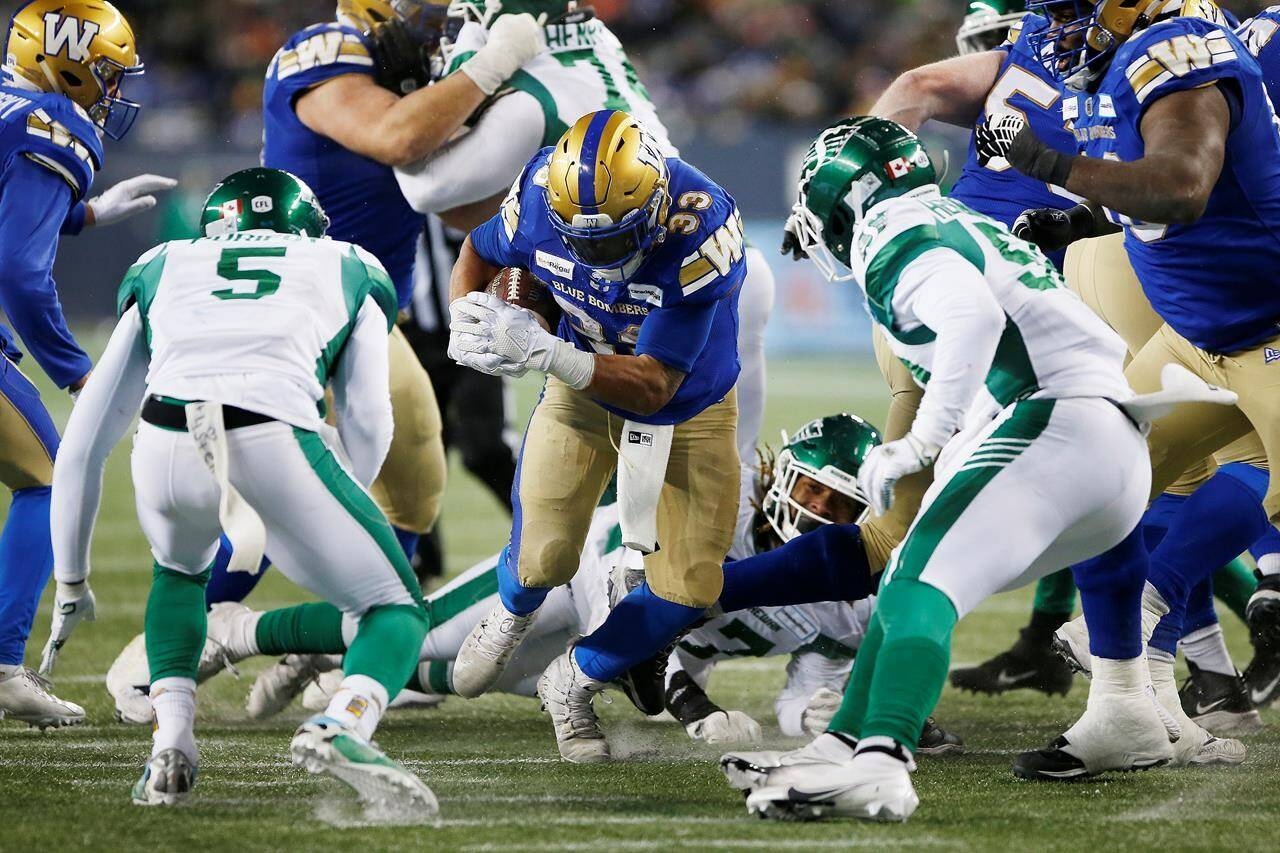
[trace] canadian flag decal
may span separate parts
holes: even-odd
[[[911,167],[908,161],[904,157],[899,157],[885,163],[885,168],[890,178],[893,179],[901,178],[907,174]]]

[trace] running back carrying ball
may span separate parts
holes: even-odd
[[[486,288],[486,292],[499,298],[515,306],[526,309],[535,315],[545,330],[553,331],[558,325],[562,312],[546,284],[526,270],[515,267],[505,267],[497,274]]]

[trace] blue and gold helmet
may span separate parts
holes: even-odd
[[[631,270],[666,233],[663,224],[669,203],[667,163],[655,141],[630,114],[617,110],[602,110],[582,116],[558,141],[547,164],[546,192],[551,223],[578,262],[594,270]]]

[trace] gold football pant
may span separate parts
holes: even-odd
[[[431,381],[400,330],[397,326],[389,336],[390,390],[394,428],[391,444],[382,468],[370,491],[394,527],[419,534],[431,531],[439,514],[446,477],[446,460],[442,437],[442,420]]]
[[[924,495],[933,481],[933,471],[931,467],[901,479],[895,484],[893,505],[885,515],[869,519],[861,525],[863,542],[872,574],[882,571],[888,563],[890,552],[901,542],[919,510]],[[883,441],[888,442],[904,437],[914,421],[923,393],[905,366],[890,350],[882,330],[877,327],[874,331],[873,340],[877,364],[891,392],[891,400],[883,432]]]
[[[545,588],[567,583],[575,574],[594,511],[616,467],[623,418],[606,411],[589,396],[550,376],[528,424],[517,473],[516,496],[509,560],[514,560],[519,581],[524,587]],[[659,549],[644,558],[646,578],[653,592],[667,600],[690,607],[708,607],[718,599],[723,583],[722,564],[732,542],[739,498],[740,470],[736,441],[737,407],[735,390],[723,400],[675,427],[665,480],[659,500],[657,523]]]
[[[1124,245],[1123,233],[1077,241],[1068,248],[1064,265],[1064,273],[1069,287],[1126,342],[1131,360],[1164,325],[1163,321],[1151,306],[1130,264]],[[1267,469],[1267,456],[1257,432],[1249,432],[1202,459],[1193,460],[1183,474],[1165,490],[1182,496],[1190,494],[1215,472],[1217,465],[1236,461]]]
[[[56,429],[40,398],[37,389],[7,357],[0,355],[0,483],[12,491],[51,486],[53,463],[59,440]]]

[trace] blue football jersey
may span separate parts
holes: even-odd
[[[293,108],[297,98],[313,87],[342,74],[375,74],[367,37],[357,29],[335,22],[311,26],[294,35],[275,56],[268,67],[264,91],[264,141],[262,165],[294,173],[311,187],[331,221],[328,234],[335,239],[357,244],[379,258],[394,282],[402,310],[411,301],[416,241],[423,225],[423,216],[412,209],[401,193],[392,168],[351,151],[331,139],[310,130],[298,118]]]
[[[1130,38],[1117,52],[1095,94],[1064,95],[1063,110],[1074,118],[1076,134],[1086,155],[1130,161],[1144,156],[1140,125],[1144,111],[1164,95],[1227,80],[1230,84],[1221,87],[1232,110],[1222,171],[1200,219],[1193,223],[1166,225],[1140,222],[1108,210],[1108,217],[1125,228],[1125,245],[1133,267],[1153,308],[1180,334],[1202,349],[1218,352],[1238,351],[1280,334],[1280,281],[1267,272],[1280,268],[1280,137],[1258,64],[1230,29],[1200,18],[1180,17],[1156,24]]]
[[[72,205],[86,197],[92,186],[95,174],[103,164],[103,149],[95,127],[81,108],[64,95],[36,92],[5,84],[0,76],[0,173],[11,168],[20,157],[37,163],[61,177],[70,186]],[[8,329],[0,325],[0,351],[16,362],[21,357],[21,352]],[[16,227],[27,229],[27,223],[11,223]],[[0,222],[0,229],[11,224]]]
[[[471,232],[471,243],[479,255],[493,265],[525,268],[547,283],[564,313],[556,333],[582,350],[595,353],[646,354],[687,374],[673,399],[656,414],[643,416],[605,406],[619,415],[654,424],[682,423],[725,397],[735,383],[739,372],[737,345],[737,302],[745,271],[742,224],[736,205],[728,193],[692,166],[676,158],[667,158],[672,202],[665,239],[656,245],[628,280],[605,287],[592,271],[577,262],[552,225],[545,191],[547,163],[553,149],[548,146],[533,157],[513,186],[497,215]]]
[[[1008,38],[998,49],[1006,54],[977,122],[984,122],[989,112],[1001,113],[1015,111],[1024,114],[1038,136],[1048,145],[1064,153],[1075,153],[1078,146],[1061,113],[1059,87],[1028,45],[1027,37],[1040,33],[1047,25],[1046,18],[1030,13],[1010,29]],[[978,162],[972,137],[963,169],[949,194],[977,211],[1010,226],[1025,209],[1049,207],[1066,210],[1082,200],[1064,190],[1021,174],[1000,157],[983,167]],[[1057,267],[1061,268],[1065,250],[1047,253]]]
[[[1280,101],[1280,38],[1275,38],[1280,31],[1280,5],[1267,8],[1252,18],[1245,20],[1235,32],[1257,61],[1262,73],[1264,84],[1274,105]]]

